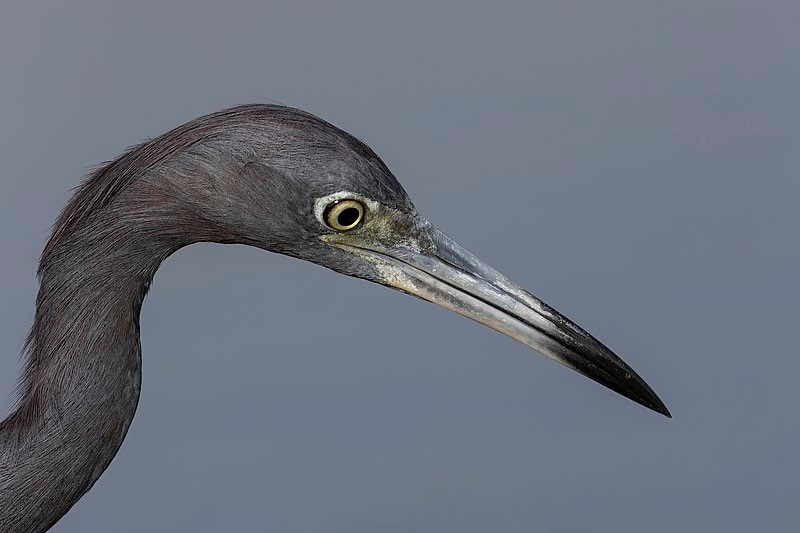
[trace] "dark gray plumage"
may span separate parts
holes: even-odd
[[[41,257],[35,321],[26,344],[26,361],[17,409],[0,424],[0,532],[45,532],[95,483],[119,449],[136,410],[140,389],[139,311],[154,275],[163,260],[181,247],[197,242],[243,243],[310,261],[348,275],[380,283],[434,302],[479,321],[534,348],[647,407],[668,415],[667,409],[640,377],[598,341],[443,235],[418,214],[402,187],[379,157],[362,142],[313,115],[291,108],[273,105],[246,105],[201,117],[141,145],[95,172],[81,185],[60,216]],[[351,229],[333,228],[327,219],[330,209],[344,200],[362,208],[362,217]]]

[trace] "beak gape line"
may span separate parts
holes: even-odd
[[[361,245],[354,242],[333,244],[373,263],[382,275],[384,285],[406,292],[451,310],[502,333],[532,348],[616,392],[658,413],[671,417],[667,408],[655,393],[635,371],[605,346],[570,320],[495,270],[441,232],[428,225],[436,250],[433,254],[421,253],[401,245],[389,246],[375,244]]]

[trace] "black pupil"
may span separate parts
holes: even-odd
[[[358,219],[360,214],[358,209],[353,207],[349,207],[344,209],[339,213],[337,217],[337,221],[340,226],[347,227],[355,223]]]

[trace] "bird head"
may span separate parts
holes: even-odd
[[[211,116],[215,124],[226,126],[192,148],[195,161],[230,159],[227,172],[206,172],[216,182],[209,184],[200,183],[190,196],[197,199],[205,191],[213,191],[215,212],[205,216],[226,225],[235,236],[231,241],[245,243],[313,262],[349,276],[359,277],[420,298],[470,318],[516,340],[632,400],[659,413],[670,416],[665,405],[639,375],[594,337],[449,238],[418,213],[405,191],[381,159],[361,141],[313,115],[288,107],[264,105],[233,109],[226,115]]]

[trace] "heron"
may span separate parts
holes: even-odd
[[[90,174],[76,190],[57,219],[39,261],[35,318],[23,351],[25,359],[14,409],[0,425],[0,531],[7,533],[47,531],[92,487],[118,452],[135,414],[141,386],[140,310],[158,267],[168,256],[187,245],[202,242],[246,244],[315,263],[345,275],[368,280],[442,306],[512,338],[655,412],[671,417],[664,403],[636,372],[593,336],[452,240],[419,214],[397,179],[375,152],[360,140],[313,114],[281,104],[247,104],[202,116],[135,147]]]

